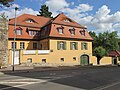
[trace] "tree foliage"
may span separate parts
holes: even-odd
[[[104,48],[100,46],[98,48],[97,46],[94,50],[95,53],[94,53],[97,58],[97,64],[99,64],[102,57],[104,57],[106,52]]]
[[[11,2],[15,1],[13,0],[0,0],[0,6],[1,8],[2,6],[1,5],[3,5],[7,7],[9,7]]]
[[[38,16],[51,17],[52,17],[51,14],[52,16],[52,12],[50,12],[48,6],[44,5],[42,5],[38,15],[36,16]]]
[[[96,47],[98,51],[100,48],[98,50],[98,47],[103,47],[101,48],[105,49],[105,55],[107,55],[110,51],[114,50],[118,50],[119,48],[119,43],[118,36],[116,31],[110,32],[106,31],[108,32],[101,33],[100,32],[97,36],[95,32],[89,32],[89,33],[94,40],[92,44],[93,46],[93,55],[95,55],[96,56],[98,60],[102,58],[98,58],[100,57],[96,54]]]

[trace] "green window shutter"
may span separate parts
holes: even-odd
[[[76,42],[76,50],[78,50],[78,42]]]
[[[64,42],[64,50],[66,50],[66,42]]]
[[[60,41],[57,41],[57,49],[60,50]]]
[[[82,41],[81,46],[81,50],[83,50],[83,47],[84,43]]]
[[[86,43],[86,50],[88,50],[88,43]]]
[[[70,50],[72,50],[72,42],[70,42]]]

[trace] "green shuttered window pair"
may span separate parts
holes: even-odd
[[[66,42],[60,41],[58,41],[57,44],[57,49],[60,50],[66,50]]]
[[[84,42],[82,42],[81,45],[81,50],[88,50],[88,43]]]
[[[78,42],[70,42],[70,50],[78,50]]]

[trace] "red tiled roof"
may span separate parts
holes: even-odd
[[[109,53],[108,55],[112,57],[119,56],[120,56],[120,52],[115,50],[110,52]]]
[[[30,36],[29,35],[27,31],[27,28],[31,30],[40,30],[40,28],[49,24],[50,27],[48,31],[48,33],[50,29],[50,34],[46,35],[49,36],[54,37],[69,38],[79,39],[86,40],[93,40],[92,38],[87,31],[88,30],[85,30],[85,36],[82,36],[80,32],[81,30],[85,29],[87,29],[83,26],[74,21],[66,16],[62,13],[63,14],[60,14],[54,18],[53,19],[40,16],[36,16],[28,14],[24,14],[20,16],[19,16],[16,18],[17,24],[16,28],[20,27],[21,29],[22,27],[22,35],[17,35],[16,38],[23,39],[40,39],[40,37],[36,37]],[[9,34],[9,38],[13,38],[14,37],[13,33],[14,27],[14,18],[10,20],[9,23],[9,28],[8,32]],[[57,27],[62,25],[64,28],[65,26],[64,30],[64,34],[59,34],[57,30]],[[71,35],[70,31],[68,30],[71,28],[75,27],[73,28],[75,28],[75,35]],[[71,21],[70,22],[66,22],[63,20],[67,19]],[[34,23],[26,22],[28,20],[32,20],[33,22]]]
[[[43,16],[37,16],[28,14],[24,14],[20,16],[19,15],[16,19],[17,23],[17,25],[21,26],[25,26],[36,27],[41,27],[48,23],[51,19],[52,18],[41,17]],[[36,22],[32,23],[30,23],[25,21],[29,19],[31,19]],[[14,24],[14,18],[10,20],[9,23],[10,24]]]
[[[58,15],[54,18],[52,23],[54,23],[58,24],[71,26],[76,27],[85,28],[85,27],[79,24],[73,20],[67,17],[65,14],[62,13]],[[67,19],[71,21],[70,22],[66,22],[63,20]]]

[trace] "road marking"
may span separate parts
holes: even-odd
[[[95,88],[91,89],[92,90],[101,90],[109,88],[114,86],[118,84],[120,84],[120,80],[119,82],[116,82],[108,85]]]
[[[9,84],[23,84],[21,85],[16,85],[8,87],[7,87],[0,89],[0,90],[4,90],[16,87],[20,87],[25,86],[32,84],[41,83],[48,82],[48,80],[36,79],[26,78],[28,79],[17,79],[11,80],[7,80],[0,82],[0,84],[4,84],[2,85],[6,84],[4,85]]]
[[[26,83],[28,84],[17,85],[4,88],[0,89],[0,90],[4,90],[12,88],[25,86],[32,84],[36,84],[34,83]],[[38,83],[37,81],[36,83]]]

